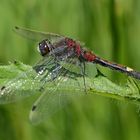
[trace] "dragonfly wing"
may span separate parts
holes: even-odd
[[[81,71],[82,67],[79,65],[81,64],[78,58],[74,57],[76,58],[68,58],[64,60],[59,62],[60,65],[63,66],[63,67],[71,72],[75,73],[76,74],[82,75]]]
[[[58,111],[63,108],[68,104],[74,99],[78,99],[76,98],[77,96],[79,97],[82,95],[86,95],[83,93],[85,93],[83,89],[83,84],[80,85],[76,80],[68,79],[67,81],[63,76],[60,82],[59,80],[60,76],[55,82],[55,83],[50,83],[48,82],[46,86],[47,86],[45,91],[38,99],[34,104],[30,113],[30,119],[33,124],[37,124],[44,120],[49,118],[53,115]],[[55,84],[56,82],[58,84]],[[81,85],[82,87],[80,87]]]
[[[40,32],[38,31],[32,30],[25,28],[17,27],[17,25],[14,29],[15,32],[24,37],[32,40],[40,42],[40,41],[44,39],[48,39],[49,40],[53,43],[60,40],[64,38],[63,36],[57,34],[44,32]]]
[[[44,92],[34,104],[30,113],[30,118],[31,122],[35,124],[39,123],[44,120],[50,117],[59,110],[64,107],[69,103],[70,103],[73,98],[75,98],[75,96],[84,95],[85,91],[85,87],[83,85],[83,76],[79,73],[72,72],[71,73],[70,68],[73,64],[73,60],[71,60],[66,67],[63,67],[65,65],[62,65],[62,69],[59,72],[56,79],[50,82],[47,82],[45,86],[44,85],[45,90]],[[77,80],[78,77],[81,80]]]
[[[49,92],[44,95],[44,93],[34,104],[32,108],[32,111],[30,113],[30,118],[31,122],[35,124],[39,123],[45,119],[49,118],[50,117],[60,109],[64,107],[64,106],[67,102],[66,100],[68,99],[63,95],[65,94],[54,93]]]
[[[44,57],[33,66],[33,68],[37,73],[41,73],[41,71],[45,71],[47,69],[49,71],[51,71],[56,64],[55,59],[55,58],[49,55],[48,55]]]

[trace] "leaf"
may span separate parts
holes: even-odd
[[[36,74],[33,70],[31,66],[27,65],[24,64],[20,62],[15,62],[17,63],[11,63],[8,65],[4,66],[0,66],[0,84],[1,88],[0,95],[0,103],[7,103],[19,100],[37,93],[41,91],[40,90],[41,83],[33,78]],[[124,85],[119,85],[114,83],[107,78],[100,74],[98,76],[94,77],[88,77],[88,75],[85,79],[86,83],[86,90],[87,94],[95,94],[113,98],[118,99],[118,100],[129,101],[133,103],[140,104],[140,81],[134,79],[129,77],[126,84]],[[81,88],[84,92],[85,88],[83,82],[83,77],[77,77],[77,80],[73,79],[65,81],[62,81],[59,85],[59,90],[61,90],[63,94],[64,92],[69,94],[73,93],[77,94],[78,93],[82,93]],[[54,83],[48,83],[45,91],[49,90],[54,87]],[[79,87],[80,84],[80,89]]]
[[[4,66],[0,66],[0,88],[1,86],[0,93],[0,102],[1,104],[8,103],[16,101],[20,99],[22,99],[38,92],[36,91],[39,91],[40,83],[32,77],[35,77],[36,73],[33,70],[31,66],[25,65],[23,63],[19,62],[9,63],[11,64]]]

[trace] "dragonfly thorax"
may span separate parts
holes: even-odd
[[[74,51],[76,55],[79,59],[83,61],[84,59],[84,61],[93,62],[94,61],[96,57],[93,53],[89,51],[84,49],[84,48],[81,47],[80,43],[77,42],[72,39],[68,38],[66,38],[66,42],[68,47],[68,49],[74,49]]]

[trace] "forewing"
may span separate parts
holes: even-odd
[[[17,25],[14,29],[15,32],[24,37],[35,41],[39,42],[44,39],[47,39],[51,41],[51,43],[57,42],[58,41],[64,38],[64,36],[58,35],[59,34],[41,32],[33,30],[32,30],[25,28],[17,27]]]

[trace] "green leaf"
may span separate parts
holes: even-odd
[[[38,92],[36,91],[39,91],[39,85],[40,83],[34,80],[34,78],[36,74],[33,70],[31,66],[25,65],[23,63],[19,62],[9,63],[11,64],[4,66],[0,66],[0,85],[1,89],[0,94],[0,102],[1,104],[6,103],[17,101],[17,100],[22,99]]]
[[[127,101],[138,104],[140,104],[140,81],[134,79],[129,77],[126,84],[124,85],[120,85],[116,84],[109,80],[109,79],[98,72],[97,76],[90,77],[92,76],[90,74],[85,77],[86,86],[85,84],[84,86],[83,77],[77,77],[75,81],[75,79],[68,78],[70,79],[63,80],[59,83],[59,87],[55,92],[61,91],[62,93],[75,94],[79,94],[79,93],[83,95],[94,94],[100,95],[113,98],[120,100]],[[31,66],[23,64],[24,63],[19,62],[15,62],[5,66],[0,66],[0,85],[1,89],[0,94],[0,102],[1,104],[6,103],[13,102],[35,94],[37,93],[41,93],[40,87],[42,86],[40,80],[34,78],[37,76],[37,73],[33,70]],[[52,90],[54,86],[59,82],[59,78],[53,82],[47,82],[47,86],[45,88],[46,91]],[[83,94],[86,93],[88,94]]]

